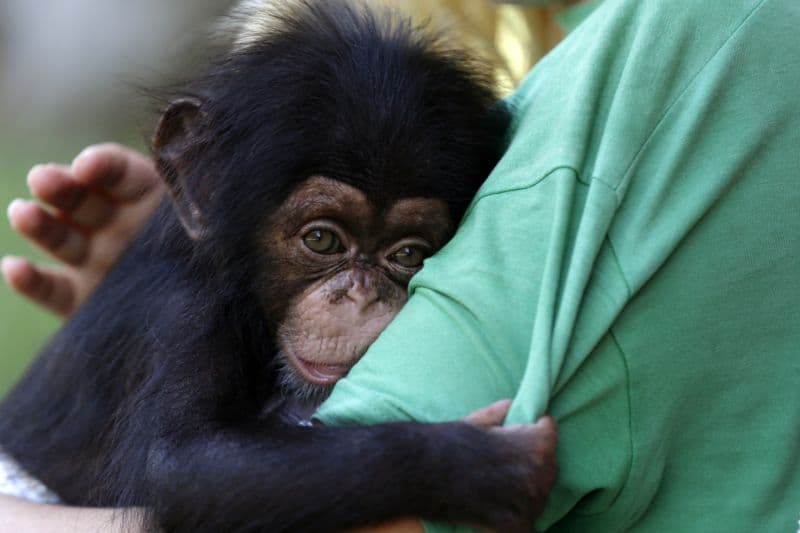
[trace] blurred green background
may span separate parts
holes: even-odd
[[[30,360],[38,351],[47,338],[60,325],[60,320],[50,313],[39,308],[15,293],[2,283],[0,287],[0,341],[3,349],[0,355],[0,396],[4,395],[17,379]],[[140,136],[127,136],[121,132],[115,135],[108,133],[103,136],[94,136],[88,131],[55,141],[48,139],[38,143],[32,140],[19,145],[20,137],[11,139],[0,137],[0,202],[5,207],[13,198],[28,198],[25,180],[28,168],[37,163],[50,161],[67,162],[83,147],[92,142],[103,139],[111,139],[127,142],[135,147],[144,149]],[[13,232],[5,216],[0,223],[0,255],[19,255],[35,258],[40,264],[49,262],[48,258]]]
[[[3,0],[0,4],[0,204],[3,213],[12,199],[29,197],[25,180],[28,169],[35,164],[47,162],[69,162],[84,147],[92,143],[113,140],[144,149],[156,117],[153,104],[141,95],[140,88],[157,86],[181,79],[207,50],[213,24],[230,4],[230,0],[197,0],[189,2],[102,0]],[[0,284],[0,397],[5,394],[59,323],[58,319],[13,293],[4,284]],[[0,223],[0,255],[23,255],[45,261],[45,257],[13,233],[4,215]]]
[[[57,322],[52,316],[30,304],[14,294],[4,284],[0,289],[0,337],[3,349],[0,359],[0,395],[4,393],[17,377],[32,354],[35,354],[42,341],[56,326]],[[26,157],[20,154],[10,153],[6,150],[7,143],[3,143],[3,147],[0,151],[0,197],[5,205],[13,198],[25,196],[24,169],[29,163],[31,156]],[[0,249],[3,254],[31,255],[32,249],[14,235],[5,220],[0,226]]]

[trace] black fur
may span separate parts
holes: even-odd
[[[488,433],[460,423],[437,425],[391,424],[365,428],[292,427],[276,415],[281,405],[270,339],[274,329],[257,298],[263,265],[255,242],[265,216],[305,177],[321,173],[359,187],[378,203],[420,194],[446,200],[456,220],[499,157],[507,119],[484,78],[476,74],[470,59],[455,52],[441,52],[412,25],[352,9],[339,2],[318,2],[283,13],[280,28],[258,42],[226,56],[177,95],[201,100],[203,113],[179,154],[155,153],[156,160],[172,157],[185,162],[191,193],[204,208],[209,231],[198,242],[188,238],[169,203],[164,203],[112,272],[75,316],[58,332],[0,407],[0,444],[69,504],[124,507],[147,506],[164,528],[177,531],[326,531],[373,523],[405,514],[500,527],[531,518],[517,449]]]

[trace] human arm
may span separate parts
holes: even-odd
[[[70,507],[59,505],[44,505],[5,495],[0,495],[0,531],[46,531],[54,533],[91,533],[102,531],[117,533],[134,533],[144,530],[135,510],[123,511],[111,509]]]
[[[87,508],[35,503],[22,499],[0,494],[0,531],[46,531],[52,533],[93,533],[101,531],[112,533],[134,533],[146,531],[141,522],[141,518],[135,510],[127,510],[99,508]],[[409,518],[394,521],[379,526],[352,530],[352,533],[423,533],[423,528],[419,521]]]
[[[28,184],[34,198],[42,203],[15,199],[9,207],[8,214],[13,229],[63,264],[55,267],[38,266],[23,258],[7,257],[3,259],[2,268],[6,283],[16,291],[60,316],[69,316],[85,299],[111,267],[163,196],[163,188],[149,157],[121,145],[107,143],[88,147],[78,155],[70,166],[51,164],[35,166],[28,174]]]

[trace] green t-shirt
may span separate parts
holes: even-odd
[[[560,477],[538,526],[563,531],[797,531],[800,514],[800,3],[796,0],[657,1],[608,0],[535,68],[510,101],[515,116],[509,150],[476,197],[455,238],[412,281],[410,302],[323,406],[318,417],[328,424],[362,424],[393,420],[442,421],[456,419],[499,398],[515,398],[509,422],[532,421],[547,411],[560,420]]]

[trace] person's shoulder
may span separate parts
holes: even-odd
[[[710,95],[710,88],[717,86],[720,73],[736,71],[738,43],[750,43],[742,53],[749,56],[760,52],[752,47],[758,33],[773,31],[775,24],[765,18],[775,16],[775,7],[786,6],[786,0],[737,0],[729,2],[697,2],[693,0],[677,0],[673,2],[642,2],[638,0],[607,0],[572,33],[531,71],[519,88],[505,101],[512,114],[508,150],[478,196],[520,189],[542,181],[556,169],[572,169],[577,180],[587,184],[596,179],[614,189],[623,187],[630,167],[648,145],[648,140],[669,121],[680,116],[674,108],[688,93]],[[736,84],[746,83],[738,78]]]

